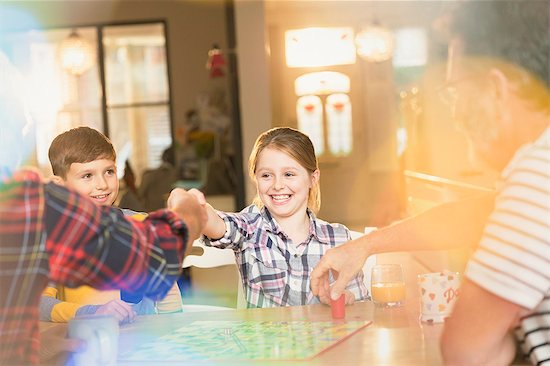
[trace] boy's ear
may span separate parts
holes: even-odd
[[[65,181],[61,177],[56,175],[52,175],[50,178],[50,181],[58,185],[62,186],[66,185],[64,183]]]

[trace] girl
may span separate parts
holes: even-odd
[[[208,221],[203,233],[206,237],[206,244],[221,248],[230,248],[234,250],[245,290],[248,307],[269,307],[314,304],[320,301],[310,291],[310,273],[327,250],[351,239],[348,229],[340,224],[331,224],[317,218],[315,214],[320,208],[319,170],[312,142],[305,134],[290,128],[275,128],[259,135],[249,159],[249,173],[257,188],[257,195],[253,204],[238,213],[227,213],[216,211],[208,204]],[[350,304],[356,300],[369,298],[361,273],[347,286],[345,303]]]

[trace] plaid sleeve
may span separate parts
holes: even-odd
[[[257,232],[259,222],[261,218],[260,214],[248,212],[248,208],[246,208],[239,213],[226,213],[218,210],[217,213],[224,222],[226,229],[225,233],[221,239],[213,240],[205,237],[204,243],[206,245],[224,249],[228,248],[237,251],[243,246],[241,245]]]
[[[369,292],[364,282],[364,275],[361,270],[357,276],[348,283],[346,289],[354,294],[356,301],[363,300],[370,300]]]
[[[121,211],[115,208],[97,206],[89,200],[62,187],[49,183],[45,188],[46,196],[45,223],[48,234],[46,249],[49,255],[50,275],[52,281],[71,287],[87,284],[98,289],[121,289],[143,294],[154,299],[163,298],[179,275],[187,236],[187,229],[184,223],[168,210],[160,210],[150,214],[143,222],[125,218]]]

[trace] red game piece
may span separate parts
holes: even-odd
[[[345,294],[343,294],[336,300],[332,300],[331,298],[331,306],[332,318],[335,319],[344,319],[345,317]]]

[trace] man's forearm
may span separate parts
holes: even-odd
[[[491,193],[465,200],[447,203],[435,207],[410,218],[405,219],[367,235],[365,242],[369,247],[369,254],[397,251],[432,250],[442,250],[468,246],[473,247],[477,245],[481,236],[486,221],[494,205],[494,194]]]
[[[459,297],[450,318],[446,320],[441,339],[442,356],[446,365],[509,365],[515,354],[515,342],[510,332],[517,324],[520,315],[525,309],[507,301],[485,290],[467,279],[461,286]]]

